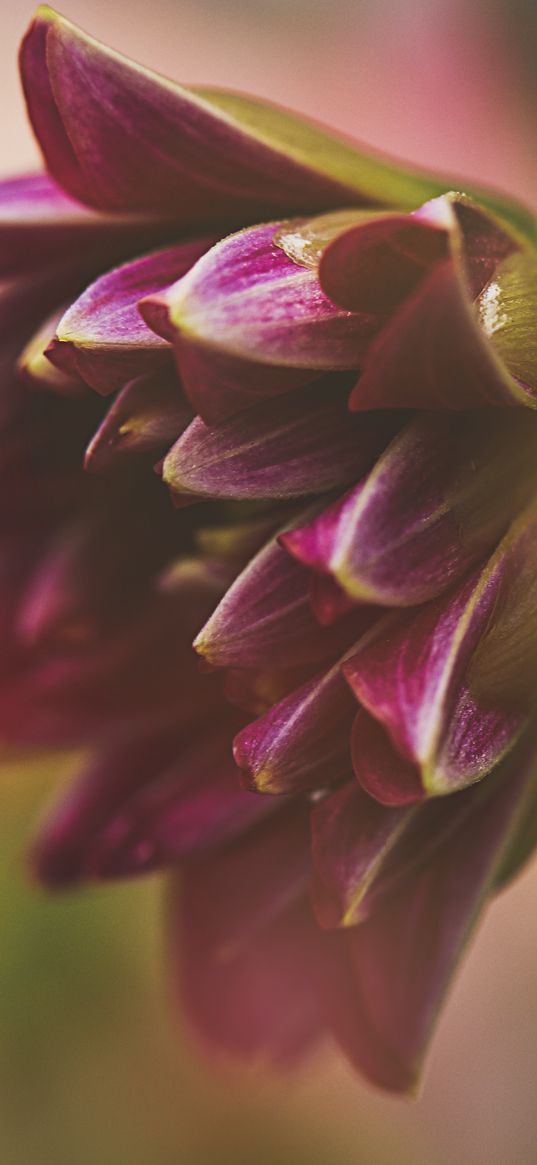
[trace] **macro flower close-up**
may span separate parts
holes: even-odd
[[[40,7],[22,43],[19,65],[28,114],[43,157],[43,170],[0,182],[2,511],[0,739],[7,750],[74,754],[72,782],[43,818],[29,847],[32,875],[51,892],[161,871],[170,876],[163,920],[169,975],[191,1031],[209,1055],[291,1068],[328,1034],[366,1080],[393,1093],[414,1094],[447,990],[484,910],[530,859],[537,838],[537,221],[524,205],[485,186],[405,167],[267,102],[224,89],[180,86],[108,48],[47,7]]]

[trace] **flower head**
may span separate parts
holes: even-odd
[[[379,160],[280,110],[232,93],[182,89],[100,45],[47,8],[41,8],[24,41],[20,63],[28,109],[49,173],[8,181],[0,187],[3,394],[2,413],[4,652],[0,682],[0,732],[11,745],[86,745],[86,766],[34,844],[34,865],[51,887],[160,869],[183,871],[171,918],[182,997],[199,1032],[220,1048],[287,1061],[328,1028],[367,1077],[394,1091],[413,1088],[448,981],[484,905],[528,857],[535,843],[535,673],[537,662],[537,462],[536,231],[531,214],[490,192],[453,193],[452,184]]]

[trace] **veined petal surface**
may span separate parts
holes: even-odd
[[[352,491],[304,525],[281,536],[283,544],[299,561],[331,576],[352,599],[398,607],[418,605],[445,590],[496,544],[512,517],[521,509],[537,484],[537,425],[534,416],[513,409],[506,412],[482,410],[461,417],[457,414],[421,414],[402,429],[368,475]]]
[[[162,370],[171,364],[171,351],[168,345],[146,325],[138,310],[138,301],[145,296],[162,288],[186,271],[207,248],[212,240],[202,239],[155,252],[108,272],[91,285],[68,310],[59,322],[56,335],[47,352],[50,359],[64,371],[76,373],[99,392],[105,394],[123,386],[125,382],[145,372]]]
[[[52,175],[69,193],[89,204],[110,210],[142,210],[175,218],[187,227],[217,220],[232,225],[269,218],[284,208],[289,213],[363,204],[411,208],[454,184],[366,153],[300,117],[242,95],[208,89],[184,89],[98,43],[48,7],[41,6],[21,49],[21,72],[30,118]],[[530,232],[533,227],[531,216],[508,200],[486,192],[482,196]]]
[[[537,634],[534,615],[537,530],[534,504],[514,523],[485,567],[475,572],[444,597],[433,601],[413,613],[390,615],[368,634],[343,667],[350,685],[369,716],[359,713],[353,736],[353,759],[358,778],[371,794],[387,804],[404,803],[424,795],[450,792],[484,777],[513,746],[527,723],[534,704],[534,678],[537,659]]]

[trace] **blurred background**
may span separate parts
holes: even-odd
[[[536,939],[537,867],[492,906],[451,996],[433,1050],[422,1099],[419,1104],[390,1100],[358,1081],[335,1050],[327,1045],[295,1075],[278,1079],[262,1073],[217,1072],[193,1048],[167,998],[161,917],[165,888],[158,878],[55,900],[32,888],[24,867],[25,843],[40,811],[66,776],[66,762],[5,766],[0,793],[0,1160],[7,1165],[318,1165],[535,1165],[537,1138],[537,944]],[[499,186],[537,208],[537,5],[531,0],[201,0],[64,0],[63,12],[109,43],[178,79],[244,88],[297,108],[371,144],[407,158]],[[4,114],[0,127],[0,170],[5,173],[34,166],[37,155],[24,117],[15,66],[17,45],[33,7],[1,0],[0,81]]]

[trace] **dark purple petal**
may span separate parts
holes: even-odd
[[[238,717],[228,717],[227,722],[213,724],[209,736],[196,724],[190,733],[160,725],[152,734],[123,740],[98,754],[75,783],[66,800],[41,831],[35,847],[35,864],[41,879],[56,886],[79,880],[126,877],[177,864],[233,841],[271,813],[270,805],[241,788],[230,744]]]
[[[443,598],[433,601],[412,614],[390,616],[372,631],[342,668],[358,699],[377,721],[376,729],[368,717],[357,719],[353,744],[353,759],[358,778],[372,794],[387,803],[408,802],[414,769],[416,794],[450,792],[485,776],[513,745],[528,720],[534,697],[534,679],[537,662],[537,630],[534,617],[536,536],[534,508],[530,509],[514,524],[487,565]]]
[[[205,879],[198,887],[196,871],[189,871],[172,923],[174,952],[176,957],[179,1002],[196,1035],[206,1049],[221,1056],[234,1056],[263,1063],[289,1063],[305,1052],[322,1033],[324,1016],[312,969],[318,960],[320,936],[306,899],[294,905],[252,936],[247,945],[228,948],[214,924],[213,908],[207,918],[207,903],[220,902],[224,922],[235,909],[240,913],[240,902],[234,907],[234,900],[221,900],[218,890],[218,867],[213,871],[216,884],[210,887],[210,897],[202,896]]]
[[[397,423],[397,417],[385,413],[351,417],[347,408],[348,382],[332,374],[282,397],[264,402],[219,425],[208,426],[198,417],[170,450],[164,464],[164,479],[174,493],[237,499],[296,497],[330,490],[360,476],[384,447]]]
[[[274,539],[262,549],[235,581],[195,640],[195,648],[208,661],[219,666],[278,669],[333,660],[347,648],[371,622],[375,614],[366,609],[351,613],[330,627],[319,627],[310,603],[309,572],[290,557]]]
[[[145,210],[172,217],[190,226],[209,221],[236,223],[257,221],[281,210],[300,211],[366,204],[414,206],[444,187],[442,183],[363,153],[319,127],[283,110],[235,93],[184,89],[101,45],[48,8],[40,8],[21,49],[21,73],[31,121],[51,172],[64,188],[87,203],[113,210]]]
[[[472,808],[454,831],[450,831],[426,864],[410,870],[365,922],[346,933],[348,963],[346,974],[340,961],[339,992],[332,981],[328,1004],[337,1036],[357,1067],[376,1083],[395,1091],[415,1090],[422,1063],[450,979],[486,903],[504,851],[517,822],[528,779],[527,760],[518,756],[516,765],[510,763],[481,786],[449,799],[448,804],[470,797]]]
[[[236,762],[247,775],[249,784],[260,792],[283,793],[320,788],[337,783],[349,771],[351,762],[349,736],[355,712],[355,703],[337,664],[327,673],[308,682],[275,705],[259,719],[242,729],[234,740],[234,754]]]
[[[99,473],[126,463],[130,464],[133,456],[150,455],[154,459],[166,451],[191,420],[192,411],[175,374],[171,373],[147,374],[127,383],[114,399],[86,450],[84,465],[86,469]]]
[[[5,278],[43,269],[47,266],[73,261],[74,255],[80,274],[90,273],[106,263],[116,262],[133,251],[154,245],[168,233],[163,226],[144,216],[96,213],[71,198],[46,174],[38,173],[4,179],[0,184],[0,275]]]

